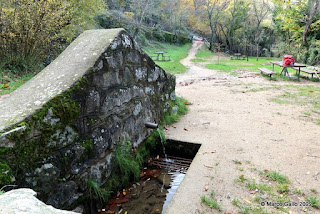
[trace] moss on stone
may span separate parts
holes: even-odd
[[[15,132],[6,137],[15,143],[14,148],[6,150],[6,155],[0,151],[1,157],[7,160],[5,162],[11,166],[13,174],[16,176],[21,173],[30,172],[40,166],[43,161],[44,160],[54,153],[57,148],[49,148],[48,143],[52,140],[57,140],[53,136],[58,130],[62,130],[67,126],[73,127],[74,120],[79,117],[81,107],[79,102],[75,101],[74,97],[76,97],[85,92],[88,85],[88,81],[86,77],[82,77],[79,81],[74,84],[70,89],[52,99],[30,117],[23,122],[9,129],[25,126],[25,130],[21,132]],[[59,119],[59,120],[54,126],[43,119],[47,116],[49,108],[53,113],[52,117]],[[67,163],[68,160],[60,160],[60,164]],[[30,132],[38,132],[39,134],[35,136]],[[85,147],[88,155],[88,148]]]
[[[14,176],[13,178],[11,167],[10,169],[9,165],[4,162],[1,162],[0,160],[0,184],[1,188],[3,186],[9,185],[12,183]]]
[[[93,140],[91,139],[87,139],[85,140],[81,143],[81,145],[84,149],[85,147],[85,149],[79,160],[81,162],[82,162],[94,157],[94,153]]]

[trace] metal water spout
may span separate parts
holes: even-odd
[[[158,127],[158,124],[150,122],[145,122],[145,124],[146,128],[155,129],[159,128]]]

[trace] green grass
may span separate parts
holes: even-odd
[[[232,200],[232,204],[235,206],[240,207],[241,205],[241,203],[239,199],[235,198]]]
[[[210,196],[210,198],[205,196],[201,196],[201,202],[208,206],[208,207],[216,209],[220,211],[222,210],[221,205],[219,205],[219,202],[218,204],[216,197],[215,199],[215,195],[214,191],[211,191]]]
[[[260,67],[264,67],[270,70],[272,70],[272,65],[267,64],[268,62],[277,60],[279,59],[271,58],[267,57],[259,58],[259,61],[256,61],[256,58],[252,57],[249,57],[249,61],[243,60],[238,60],[220,59],[219,65],[217,62],[215,62],[206,66],[209,69],[218,70],[224,72],[231,72],[234,70],[241,70],[259,73],[261,72],[257,69]],[[277,69],[275,65],[275,71],[279,71],[280,74],[281,70]]]
[[[196,58],[191,60],[191,61],[195,63],[200,62],[206,62],[208,61],[200,58]]]
[[[154,42],[149,45],[150,46],[143,47],[143,50],[150,56],[155,56],[154,52],[163,51],[168,52],[164,55],[171,56],[171,61],[163,62],[156,62],[156,64],[163,68],[166,71],[172,74],[179,74],[184,73],[189,69],[180,63],[181,62],[179,61],[188,56],[188,52],[192,44],[191,43],[183,45],[184,46],[165,43]]]
[[[312,207],[314,207],[318,209],[320,209],[320,201],[315,197],[309,197],[305,200],[310,203],[311,203]]]
[[[216,64],[208,64],[207,63],[206,68],[214,70],[217,70],[223,72],[232,72],[232,71],[237,69],[237,66],[235,65],[226,64],[220,63],[219,64],[215,63]]]
[[[88,180],[88,184],[87,182],[88,188],[88,197],[91,199],[95,199],[100,201],[101,202],[105,202],[110,196],[111,192],[109,191],[108,191],[99,185],[99,184],[92,180]]]
[[[163,125],[170,125],[176,122],[180,119],[181,116],[185,115],[188,111],[188,107],[185,105],[189,102],[183,98],[179,98],[177,96],[175,102],[173,106],[170,107],[172,107],[176,106],[177,107],[177,111],[170,114],[165,114],[164,118],[162,122]]]
[[[277,192],[281,194],[288,193],[289,191],[289,186],[286,184],[281,184],[277,186]]]
[[[273,171],[266,171],[268,172],[263,172],[267,178],[268,178],[278,183],[279,184],[288,184],[289,182],[288,178],[284,175],[283,175],[280,173]]]
[[[6,94],[10,93],[18,88],[30,79],[35,75],[34,73],[22,74],[22,75],[6,70],[1,70],[0,68],[0,95]]]
[[[295,194],[302,195],[302,191],[299,189],[294,189],[294,191],[293,191]]]
[[[317,193],[317,190],[315,188],[311,188],[310,191],[314,193]]]
[[[211,52],[206,45],[203,45],[201,49],[198,49],[198,50],[195,56],[197,57],[195,58],[202,58],[207,59],[212,57],[216,54],[212,52]]]

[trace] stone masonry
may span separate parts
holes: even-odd
[[[0,184],[4,185],[8,180],[16,184],[20,187],[28,187],[38,192],[41,200],[57,208],[65,208],[70,206],[86,192],[88,180],[92,180],[101,185],[107,181],[111,171],[115,145],[129,140],[133,147],[138,147],[140,143],[148,137],[151,131],[146,129],[144,124],[146,121],[158,123],[163,115],[171,109],[170,105],[175,99],[175,77],[167,73],[153,62],[137,45],[133,39],[122,29],[111,29],[109,30],[90,30],[83,33],[52,63],[32,79],[7,97],[0,99],[0,170],[7,177],[0,177]]]

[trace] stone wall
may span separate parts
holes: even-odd
[[[126,141],[130,141],[133,147],[137,147],[152,131],[145,128],[145,121],[158,123],[163,115],[171,109],[170,105],[175,99],[175,77],[167,73],[153,62],[137,45],[133,39],[122,29],[92,30],[83,33],[53,62],[40,73],[20,88],[7,97],[0,99],[0,173],[0,184],[4,185],[13,181],[20,187],[29,187],[37,191],[43,201],[58,208],[65,208],[71,205],[86,192],[88,180],[92,180],[101,185],[107,181],[111,171],[115,146]]]

